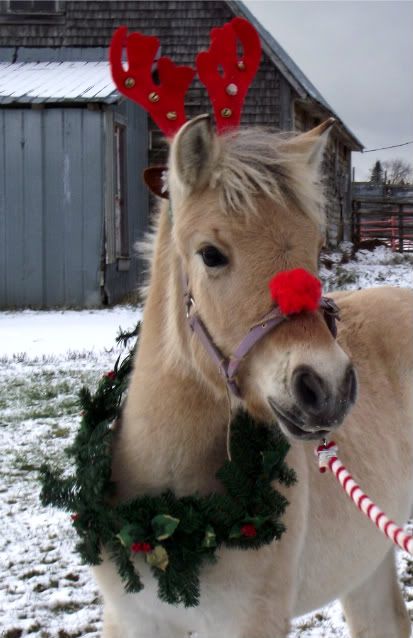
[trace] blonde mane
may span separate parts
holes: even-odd
[[[293,205],[320,226],[324,228],[324,196],[323,189],[310,167],[302,158],[302,154],[292,152],[290,147],[286,149],[286,142],[295,136],[294,134],[274,133],[264,128],[247,128],[220,136],[220,154],[216,169],[212,178],[211,187],[219,189],[222,209],[231,213],[257,214],[258,202],[264,195],[273,201],[275,205],[287,211]]]

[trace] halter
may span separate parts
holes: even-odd
[[[186,311],[186,318],[191,329],[197,336],[208,354],[224,379],[229,389],[237,398],[241,398],[242,394],[236,379],[239,367],[241,363],[252,349],[259,342],[269,333],[284,322],[290,319],[290,315],[284,314],[279,306],[275,307],[260,320],[253,325],[231,355],[225,356],[215,343],[208,330],[197,312],[190,313],[192,309],[196,307],[195,301],[190,291],[188,282],[185,277],[184,288],[184,296]],[[321,297],[319,307],[323,313],[324,319],[333,337],[336,338],[337,334],[336,320],[340,320],[338,307],[332,299],[327,297]]]

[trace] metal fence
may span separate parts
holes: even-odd
[[[354,245],[359,246],[364,242],[372,240],[378,240],[389,246],[392,250],[400,252],[413,252],[413,200],[399,199],[395,198],[355,197],[352,203],[352,233]]]

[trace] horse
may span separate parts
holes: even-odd
[[[128,393],[113,449],[113,478],[117,486],[117,499],[122,502],[140,494],[156,495],[169,488],[179,496],[218,490],[215,473],[227,456],[228,401],[234,414],[239,408],[287,435],[291,446],[286,459],[297,475],[298,483],[284,491],[289,503],[284,519],[287,530],[282,538],[257,550],[219,549],[219,561],[202,569],[200,604],[194,608],[169,605],[158,598],[154,579],[141,555],[134,559],[145,584],[142,593],[127,594],[114,565],[103,549],[103,563],[92,570],[104,598],[104,638],[182,638],[193,634],[200,638],[287,638],[292,619],[340,598],[352,638],[409,638],[410,620],[397,579],[394,548],[339,490],[332,477],[319,474],[313,444],[333,432],[341,457],[368,494],[399,523],[408,520],[413,501],[413,290],[387,287],[332,294],[341,311],[336,340],[319,311],[296,314],[265,335],[240,362],[236,377],[239,392],[229,394],[225,379],[196,334],[188,326],[187,316],[197,312],[219,350],[228,357],[251,329],[272,309],[267,283],[276,273],[300,267],[316,276],[326,225],[320,168],[332,123],[331,119],[306,133],[289,136],[251,127],[217,136],[206,115],[185,123],[171,143],[168,164],[168,201],[161,200],[151,245],[149,277],[141,334]]]

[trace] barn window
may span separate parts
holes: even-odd
[[[55,0],[45,1],[47,0],[8,0],[8,13],[25,14],[53,14],[61,11],[61,5],[62,3]]]
[[[115,171],[114,178],[115,225],[115,245],[116,257],[121,260],[129,258],[129,244],[128,221],[126,181],[126,126],[119,123],[115,123],[114,128],[114,167]]]
[[[65,16],[65,4],[64,0],[0,0],[0,19],[1,23],[18,24],[64,24]]]

